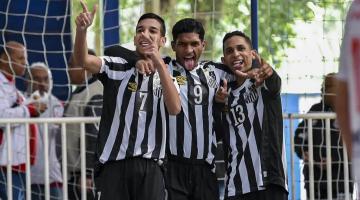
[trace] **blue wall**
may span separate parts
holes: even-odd
[[[120,30],[119,26],[120,22],[119,11],[119,5],[120,1],[112,0],[103,0],[104,6],[104,48],[114,45],[120,44],[120,36],[119,32]]]
[[[301,192],[305,190],[302,188],[300,183],[301,179],[301,174],[302,172],[300,168],[300,164],[301,160],[297,156],[295,153],[293,154],[294,162],[294,177],[291,177],[290,160],[291,151],[290,146],[290,125],[289,120],[284,120],[284,133],[285,137],[286,149],[288,168],[288,174],[289,180],[288,178],[289,188],[289,199],[291,199],[293,192],[295,192],[295,199],[301,199]],[[320,99],[320,93],[302,94],[287,94],[283,93],[282,96],[282,101],[283,113],[300,113],[308,112],[309,106],[319,102],[315,99]],[[298,125],[301,120],[294,120],[293,123],[294,132]],[[291,190],[291,182],[293,178],[295,182],[295,191],[292,191]],[[306,105],[301,105],[301,99],[303,103],[306,102]]]
[[[292,190],[291,185],[292,179],[294,179],[296,184],[295,187],[295,197],[296,199],[300,199],[300,180],[301,174],[299,162],[299,158],[294,154],[293,155],[295,165],[294,167],[294,171],[295,177],[291,177],[290,158],[291,153],[290,142],[290,124],[289,120],[284,120],[284,126],[285,144],[286,148],[287,164],[288,179],[289,189],[289,199],[291,199],[293,191]],[[282,97],[282,101],[283,113],[298,113],[299,111],[299,100],[301,95],[297,94],[283,94]],[[299,121],[295,120],[293,124],[294,128],[295,129],[298,125]]]

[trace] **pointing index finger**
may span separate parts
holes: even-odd
[[[83,1],[84,0],[80,0],[80,3],[83,9],[83,12],[87,13],[88,11],[88,9],[86,5]]]
[[[97,10],[98,6],[97,3],[95,6],[94,4],[93,11],[91,13],[92,16],[94,16]]]
[[[262,63],[263,65],[262,61],[263,61],[259,54],[258,54],[256,51],[255,56],[258,61],[261,67]]]
[[[223,79],[223,87],[226,92],[227,90],[227,80],[225,79]]]

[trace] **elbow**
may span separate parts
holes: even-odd
[[[83,84],[86,80],[87,75],[85,70],[81,68],[70,68],[69,70],[68,68],[68,73],[71,85],[72,84],[77,84],[75,85]]]
[[[171,115],[176,115],[180,113],[181,111],[181,107],[180,103],[177,105],[172,106],[172,108],[170,109],[168,109],[168,113]]]
[[[181,105],[180,96],[179,94],[171,96],[172,95],[166,94],[168,95],[164,95],[164,99],[165,105],[167,109],[168,114],[172,115],[176,115],[180,113],[181,111]]]
[[[178,99],[177,97],[174,101],[173,100],[171,105],[167,105],[168,111],[169,114],[172,115],[176,115],[180,113],[181,111],[181,105],[180,98],[178,95]]]

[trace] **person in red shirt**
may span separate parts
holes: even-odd
[[[14,41],[10,41],[5,44],[1,50],[0,55],[0,119],[3,118],[7,119],[12,118],[25,118],[36,117],[46,110],[46,104],[42,103],[34,103],[26,105],[24,96],[21,93],[16,87],[15,82],[16,77],[24,75],[26,68],[26,48],[21,44]],[[10,133],[10,138],[6,138],[6,124],[0,124],[0,199],[7,199],[7,173],[6,166],[10,164],[12,167],[12,178],[13,188],[12,193],[13,199],[25,199],[25,173],[26,151],[25,124],[11,124]],[[30,128],[30,146],[31,162],[34,158],[35,147],[36,127],[32,125]],[[11,163],[8,163],[8,142],[11,141],[11,150],[12,152]]]

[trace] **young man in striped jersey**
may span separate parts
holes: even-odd
[[[172,60],[169,64],[172,74],[177,80],[180,89],[181,111],[177,116],[168,115],[168,134],[167,153],[168,159],[166,177],[166,184],[169,200],[219,200],[219,194],[215,171],[214,158],[216,147],[216,139],[213,124],[213,106],[215,93],[226,73],[222,69],[224,68],[218,64],[211,62],[199,62],[199,59],[205,47],[205,43],[204,36],[205,32],[202,24],[194,19],[186,18],[177,22],[172,29],[173,40],[171,44],[176,54],[176,60]]]
[[[138,56],[142,58],[152,60],[157,71],[149,76],[140,75],[135,67],[129,62],[131,58],[125,57],[96,57],[87,54],[86,37],[86,30],[91,24],[97,8],[89,12],[86,5],[81,1],[83,12],[76,19],[77,26],[74,50],[74,63],[78,66],[83,66],[92,73],[97,75],[104,86],[103,107],[99,131],[96,154],[101,166],[96,178],[97,199],[120,199],[124,200],[137,199],[162,200],[165,196],[165,191],[162,171],[160,166],[165,155],[166,132],[165,121],[167,112],[175,116],[180,110],[180,101],[178,92],[166,66],[160,55],[159,50],[165,43],[165,25],[163,19],[152,13],[145,14],[138,20],[134,42]]]
[[[174,26],[172,30],[173,40],[171,44],[176,56],[176,60],[171,60],[168,64],[172,74],[176,79],[179,85],[180,91],[181,111],[177,116],[169,115],[167,123],[168,135],[167,149],[166,182],[166,186],[169,200],[219,200],[219,194],[215,171],[214,159],[216,147],[216,138],[213,123],[213,109],[214,97],[222,79],[226,78],[225,65],[207,61],[200,62],[199,59],[205,47],[205,43],[204,36],[205,32],[201,23],[191,18],[186,18],[178,21]],[[144,73],[153,71],[147,63],[139,63],[137,67]]]
[[[227,164],[225,199],[232,200],[265,200],[269,199],[283,200],[287,199],[287,186],[283,137],[282,127],[282,113],[280,93],[281,82],[280,78],[270,65],[260,58],[252,48],[251,42],[248,36],[238,30],[225,35],[223,41],[223,54],[222,61],[232,72],[237,73],[241,72],[245,75],[252,71],[254,76],[252,79],[247,76],[242,77],[238,76],[236,81],[229,83],[229,92],[226,102],[225,100],[226,107],[223,118],[223,132],[225,152],[229,152],[226,160]],[[260,60],[260,67],[252,69],[254,59]]]

